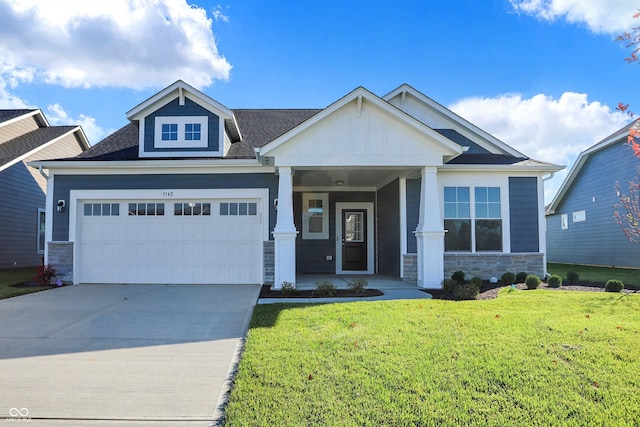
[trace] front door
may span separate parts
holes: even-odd
[[[342,211],[342,271],[367,271],[367,254],[368,250],[367,241],[367,213],[366,209],[348,209]]]

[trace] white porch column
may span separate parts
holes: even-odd
[[[284,281],[295,284],[296,278],[296,244],[295,240],[298,232],[295,228],[293,213],[293,205],[292,194],[293,190],[292,181],[293,179],[291,167],[279,167],[278,202],[275,228],[273,232],[275,249],[274,258],[274,289],[280,289]]]
[[[417,283],[419,287],[431,289],[441,289],[444,276],[444,232],[440,209],[440,202],[437,179],[437,167],[424,167],[422,171],[420,201],[419,222],[415,234],[417,241]]]

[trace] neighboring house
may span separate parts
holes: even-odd
[[[627,141],[630,124],[581,153],[547,210],[547,223],[548,257],[549,262],[592,265],[628,267],[640,268],[640,244],[630,242],[614,218],[615,205],[620,202],[620,194],[615,190],[618,182],[621,194],[629,194],[629,181],[638,176],[639,159],[635,157]]]
[[[0,268],[35,266],[41,264],[45,246],[45,208],[46,180],[39,171],[26,166],[27,162],[55,157],[75,156],[90,146],[80,126],[49,126],[44,114],[38,109],[13,109],[0,111]]]
[[[403,278],[425,288],[439,288],[444,277],[459,269],[488,278],[509,270],[545,273],[543,176],[562,167],[532,160],[405,84],[381,98],[361,86],[323,109],[230,109],[179,80],[126,113],[130,123],[75,158],[35,162],[49,173],[47,238],[48,260],[68,274],[65,279],[77,283],[172,283],[247,284],[295,282],[297,274],[381,274]],[[59,199],[67,205],[61,212],[53,212]]]

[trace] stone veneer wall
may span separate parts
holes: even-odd
[[[413,283],[417,283],[417,254],[403,254],[402,260],[403,264],[403,280],[407,282]]]
[[[275,258],[275,241],[264,241],[263,246],[264,284],[268,284],[273,285],[274,281],[275,273],[275,268],[274,264]]]
[[[485,280],[495,277],[499,279],[503,273],[509,271],[515,274],[519,272],[523,271],[529,274],[537,274],[541,279],[545,275],[544,257],[542,253],[508,254],[468,254],[444,254],[444,277],[449,279],[455,271],[460,270],[464,272],[467,278],[478,276]],[[407,282],[417,283],[417,254],[404,254],[403,259],[404,275],[403,280]]]
[[[455,271],[462,270],[467,278],[477,276],[485,280],[495,277],[499,279],[503,273],[509,271],[515,274],[519,272],[525,272],[528,274],[534,274],[543,279],[545,273],[544,256],[542,253],[497,254],[496,254],[468,254],[444,254],[444,277],[449,279]]]
[[[73,284],[73,250],[74,242],[48,242],[48,264],[51,264],[56,271],[56,280],[60,281],[64,284]]]

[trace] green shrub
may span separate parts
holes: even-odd
[[[528,289],[537,289],[541,282],[540,278],[536,275],[531,274],[526,276],[525,283]]]
[[[515,282],[518,283],[523,283],[525,282],[527,277],[527,273],[525,272],[518,272],[515,277]]]
[[[291,282],[288,282],[284,281],[281,286],[281,293],[284,295],[293,295],[297,292],[295,284]]]
[[[605,291],[608,292],[621,292],[624,287],[624,285],[622,281],[613,279],[612,280],[608,280],[605,285]]]
[[[562,284],[562,279],[560,276],[556,275],[552,275],[548,278],[547,282],[548,286],[552,288],[557,288],[561,286]]]
[[[479,287],[482,285],[483,281],[480,277],[476,276],[475,276],[471,278],[470,283],[475,284]]]
[[[326,280],[316,281],[314,294],[319,295],[327,296],[331,296],[335,295],[337,288],[335,284],[330,281]]]
[[[450,278],[456,282],[460,283],[464,282],[465,277],[465,273],[462,271],[455,271]]]
[[[570,272],[567,272],[567,283],[572,284],[577,284],[579,280],[579,276],[577,272],[572,271],[568,271]]]
[[[443,286],[443,292],[447,294],[453,294],[454,288],[457,282],[452,279],[444,279],[442,284]]]
[[[350,280],[347,285],[348,288],[353,291],[358,293],[362,293],[365,292],[365,288],[368,286],[368,282],[366,279],[362,278],[355,278],[357,279]]]
[[[514,274],[511,272],[505,272],[501,277],[501,283],[507,285],[515,283],[515,274]]]
[[[479,285],[476,283],[456,283],[454,287],[453,294],[455,300],[477,300],[479,297]]]

